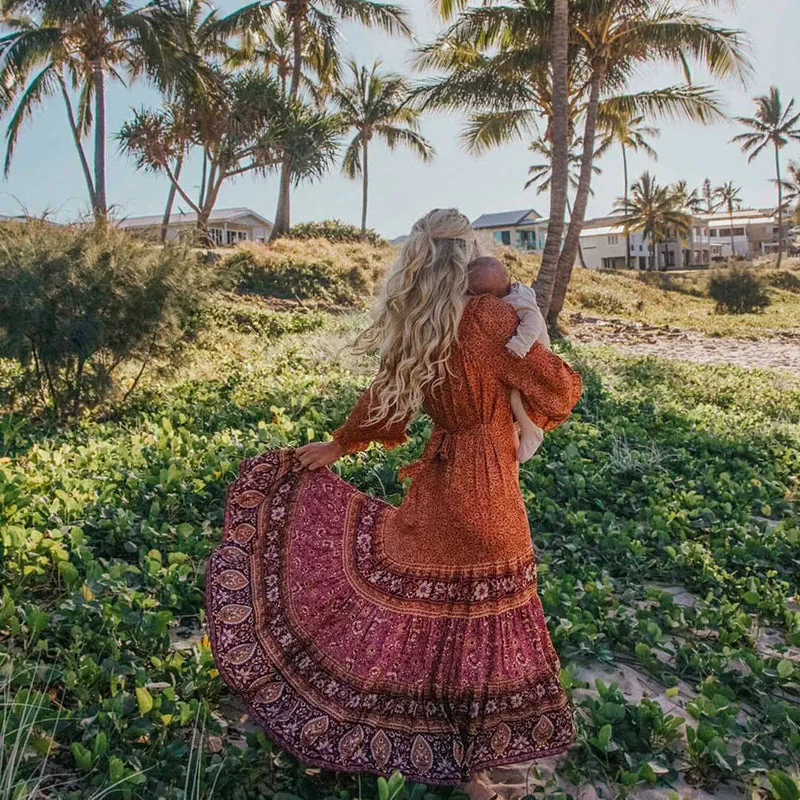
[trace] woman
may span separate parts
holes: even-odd
[[[482,796],[476,772],[491,765],[520,762],[565,750],[574,739],[573,717],[559,682],[560,663],[549,638],[536,588],[536,564],[519,484],[514,423],[508,397],[511,387],[519,388],[531,421],[548,431],[567,419],[582,390],[579,374],[538,342],[523,359],[504,347],[519,322],[513,309],[496,296],[467,296],[467,264],[480,250],[468,219],[453,209],[436,209],[417,222],[387,280],[371,327],[358,339],[358,350],[379,349],[380,371],[331,441],[272,451],[244,461],[228,493],[223,542],[212,555],[206,572],[207,616],[213,652],[221,674],[275,740],[306,763],[337,770],[386,774],[399,769],[410,780],[431,784],[464,784],[476,796]],[[344,454],[365,449],[374,440],[389,448],[405,442],[409,418],[420,406],[433,419],[433,431],[419,460],[399,471],[413,480],[399,508],[364,494],[326,468]]]

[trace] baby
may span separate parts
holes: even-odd
[[[468,264],[469,276],[468,291],[472,294],[492,294],[509,303],[517,312],[520,322],[515,334],[505,346],[520,357],[525,356],[536,341],[550,348],[550,341],[545,321],[538,307],[534,290],[529,286],[516,281],[511,282],[503,263],[498,259],[487,255],[475,259]],[[531,458],[543,442],[543,431],[530,420],[524,408],[519,391],[514,388],[510,394],[510,403],[516,420],[520,427],[520,441],[516,460],[523,462]]]

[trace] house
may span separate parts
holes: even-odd
[[[711,241],[719,245],[720,255],[725,258],[734,255],[744,257],[753,257],[776,252],[778,245],[778,226],[775,212],[773,208],[735,210],[732,215],[724,211],[701,215],[710,230]],[[784,246],[789,238],[788,230],[784,230]]]
[[[698,268],[709,266],[716,249],[711,244],[710,230],[703,219],[696,216],[693,220],[692,230],[687,236],[679,238],[673,235],[658,243],[658,252],[654,252],[648,237],[639,232],[630,232],[631,267],[637,269],[675,269]],[[611,216],[588,220],[585,224],[580,237],[582,257],[586,266],[591,269],[619,269],[627,267],[626,236],[621,217]]]
[[[212,241],[218,246],[230,246],[242,241],[266,242],[273,228],[272,222],[251,209],[244,207],[238,208],[216,209],[211,212],[208,224],[208,234]],[[167,232],[167,240],[177,240],[181,235],[193,233],[197,227],[197,213],[172,213]],[[161,228],[163,215],[129,217],[118,222],[119,227],[127,230],[158,235]]]
[[[622,269],[627,267],[626,250],[626,236],[619,217],[606,217],[586,221],[580,237],[581,252],[584,265],[591,269]],[[641,233],[630,233],[631,249],[631,268],[644,270],[648,268],[648,257],[650,253],[649,243]]]
[[[498,246],[507,246],[526,251],[543,251],[546,236],[547,220],[542,218],[533,208],[520,210],[483,214],[471,224],[473,228],[477,232],[479,241],[487,247]]]

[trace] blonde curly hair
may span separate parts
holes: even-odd
[[[373,323],[354,341],[354,351],[362,354],[377,348],[381,363],[372,388],[378,402],[374,404],[367,422],[372,425],[384,420],[388,424],[405,418],[422,405],[424,392],[442,384],[447,373],[447,360],[456,338],[467,295],[469,261],[484,254],[469,220],[456,209],[433,209],[415,223],[399,257],[389,271],[373,313]]]

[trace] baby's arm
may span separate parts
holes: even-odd
[[[550,341],[545,321],[536,301],[536,295],[532,287],[513,281],[510,291],[503,299],[515,308],[520,319],[520,323],[515,334],[505,346],[521,357],[525,356],[535,342],[539,341],[549,349]],[[530,420],[525,411],[519,392],[515,389],[510,392],[510,401],[514,417],[520,427],[520,438],[517,459],[522,463],[532,457],[543,442],[543,431]]]
[[[535,342],[539,341],[549,349],[550,345],[550,340],[544,318],[537,304],[535,292],[532,287],[518,282],[513,282],[510,291],[503,299],[515,309],[520,319],[520,323],[515,334],[507,343],[506,347],[521,357],[525,356]]]

